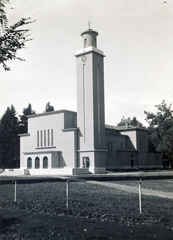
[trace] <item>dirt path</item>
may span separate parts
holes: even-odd
[[[100,185],[104,186],[118,189],[124,191],[136,193],[137,193],[138,195],[139,191],[138,187],[136,187],[124,185],[113,183],[105,182],[91,181],[87,181],[87,183]],[[165,198],[173,199],[173,193],[171,192],[166,192],[155,190],[144,188],[142,188],[142,194],[145,195],[160,197]]]

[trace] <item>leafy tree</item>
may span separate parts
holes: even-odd
[[[129,116],[127,119],[123,116],[120,122],[120,123],[117,124],[117,126],[124,126],[127,122],[129,126],[130,125],[137,127],[141,127],[145,128],[140,121],[139,122],[135,116],[131,119]]]
[[[6,111],[2,117],[0,121],[0,163],[1,167],[11,168],[20,166],[19,165],[19,157],[20,153],[19,138],[17,135],[18,133],[18,120],[16,111],[13,105],[10,106],[12,107],[8,107]]]
[[[148,122],[149,126],[148,128],[149,132],[149,150],[155,150],[162,153],[163,158],[169,159],[170,161],[172,156],[173,158],[173,110],[171,110],[171,103],[168,107],[165,101],[162,101],[161,104],[154,106],[158,108],[156,114],[150,112],[144,111],[146,115],[146,119],[144,119]]]
[[[16,56],[18,50],[23,48],[25,47],[25,43],[30,40],[32,40],[27,37],[29,37],[28,33],[29,29],[22,29],[20,28],[32,22],[34,21],[30,21],[30,18],[23,18],[12,26],[8,27],[8,19],[6,15],[6,13],[4,9],[6,3],[9,3],[9,0],[0,0],[0,64],[2,64],[3,68],[8,71],[10,70],[6,63],[9,60],[13,60],[17,59],[23,61],[25,60]]]
[[[20,117],[19,132],[20,133],[27,133],[28,129],[28,118],[26,116],[34,114],[36,114],[36,113],[32,108],[32,106],[29,102],[28,107],[23,109],[23,115],[19,115]]]
[[[49,101],[46,105],[45,110],[45,112],[49,112],[54,111],[54,107],[50,105],[50,103]]]

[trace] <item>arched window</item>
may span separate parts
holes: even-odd
[[[29,157],[27,160],[27,169],[31,169],[32,167],[32,159]]]
[[[35,160],[35,169],[41,168],[40,167],[40,161],[39,157],[36,157]]]
[[[44,169],[48,168],[48,158],[45,156],[43,159],[43,167]]]

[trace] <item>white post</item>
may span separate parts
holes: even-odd
[[[139,207],[140,215],[142,211],[141,208],[141,179],[140,177],[139,188]]]
[[[16,193],[17,185],[17,181],[15,179],[15,191],[14,198],[14,202],[16,202]]]
[[[69,188],[69,178],[66,182],[66,207],[68,210],[68,202]]]

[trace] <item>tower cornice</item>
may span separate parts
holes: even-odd
[[[98,54],[103,56],[104,57],[105,57],[104,53],[102,53],[104,52],[99,49],[92,46],[89,47],[81,49],[76,52],[75,56],[78,56],[86,54],[92,52],[94,52]]]

